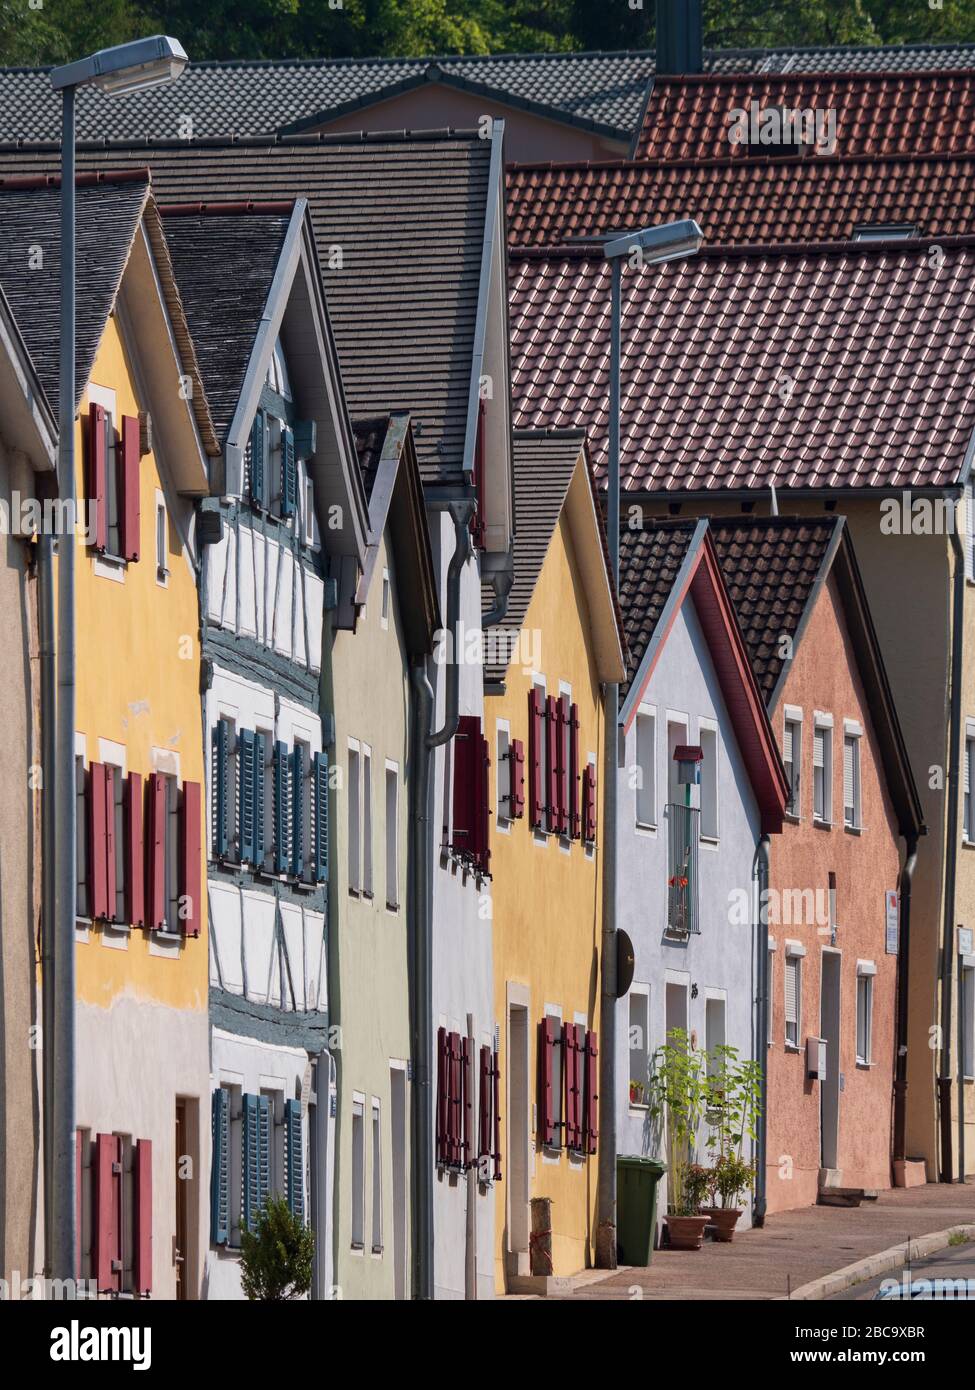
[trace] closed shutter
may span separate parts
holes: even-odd
[[[145,904],[144,875],[145,853],[143,823],[143,777],[133,772],[127,775],[123,802],[125,832],[124,855],[124,875],[126,899],[126,919],[132,926],[141,927],[145,924]]]
[[[498,1050],[494,1050],[491,1057],[492,1067],[491,1077],[492,1089],[492,1112],[493,1176],[496,1181],[501,1180],[500,1121],[500,1071]]]
[[[267,474],[267,462],[265,438],[265,418],[263,412],[258,411],[253,422],[251,432],[250,484],[252,504],[260,508],[266,508],[268,499]]]
[[[232,817],[234,812],[232,789],[230,785],[231,728],[229,721],[220,718],[213,729],[214,751],[211,788],[214,809],[213,836],[214,858],[226,858],[230,855]]]
[[[964,550],[965,578],[969,580],[975,579],[975,534],[975,501],[973,501],[973,484],[967,484],[965,492],[965,518],[966,534]]]
[[[509,799],[508,807],[512,820],[520,820],[525,813],[525,746],[520,738],[513,738],[508,746],[508,770],[511,780],[508,791]]]
[[[119,1292],[121,1287],[121,1204],[122,1182],[120,1137],[110,1134],[98,1134],[96,1138],[95,1181],[95,1241],[94,1268],[99,1292]]]
[[[963,788],[965,795],[968,795],[971,789],[971,765],[974,745],[973,740],[968,739],[965,745],[965,754],[963,762],[963,774],[964,784]]]
[[[239,855],[241,862],[254,862],[254,782],[255,736],[253,730],[241,729],[239,734],[238,769],[239,796],[238,801],[238,831]]]
[[[140,426],[138,417],[122,416],[122,462],[120,476],[121,489],[120,522],[121,551],[124,559],[138,562],[140,555]]]
[[[460,1098],[461,1120],[461,1150],[460,1159],[462,1167],[467,1168],[472,1161],[471,1137],[473,1102],[471,1080],[471,1069],[472,1061],[469,1048],[469,1040],[466,1034],[459,1037],[461,1060],[460,1072],[461,1094]]]
[[[792,764],[794,760],[794,724],[790,721],[786,721],[784,727],[783,752],[783,762],[786,764]]]
[[[565,836],[568,832],[568,771],[566,754],[567,750],[568,732],[570,724],[568,696],[563,694],[556,701],[556,827],[559,834]]]
[[[254,736],[253,788],[253,861],[256,866],[263,867],[266,853],[266,770],[268,743],[268,735],[257,731]]]
[[[565,1125],[566,1147],[578,1150],[581,1146],[582,1098],[580,1092],[581,1069],[577,1072],[576,1060],[577,1056],[576,1025],[564,1022],[562,1032],[565,1084]]]
[[[148,924],[151,929],[156,930],[166,927],[166,884],[165,865],[167,794],[165,775],[154,773],[148,778],[147,851],[147,892]]]
[[[584,1045],[585,1049],[584,1145],[585,1150],[591,1154],[597,1152],[598,1130],[598,1048],[596,1031],[585,1031]]]
[[[76,1224],[75,1263],[75,1278],[80,1281],[83,1277],[84,1229],[84,1148],[84,1131],[79,1128],[75,1130],[75,1166],[76,1188],[75,1206]]]
[[[529,783],[529,817],[531,828],[538,829],[542,828],[542,803],[541,766],[543,727],[542,695],[534,685],[528,694],[529,714],[528,767]]]
[[[458,1032],[449,1032],[448,1038],[448,1162],[453,1165],[459,1165],[461,1161],[462,1137],[462,1118],[461,1113],[463,1096],[461,1039]]]
[[[202,925],[201,891],[202,849],[202,792],[199,782],[184,782],[179,823],[178,887],[183,935],[190,937],[199,937]]]
[[[263,1095],[244,1094],[243,1099],[243,1223],[246,1229],[254,1232],[259,1213],[270,1195],[271,1133],[270,1099]]]
[[[227,1244],[230,1237],[230,1171],[231,1123],[230,1092],[224,1088],[218,1088],[212,1094],[212,1156],[210,1202],[210,1239],[213,1244]]]
[[[105,848],[106,918],[111,921],[117,920],[117,866],[116,853],[121,847],[116,847],[115,816],[116,778],[121,778],[121,771],[110,765],[105,765],[103,769],[105,784]]]
[[[786,1037],[789,1042],[798,1043],[798,987],[799,961],[797,957],[787,957],[785,961],[785,1007]]]
[[[327,755],[323,752],[314,754],[314,845],[315,877],[318,882],[325,882],[328,878],[328,764]]]
[[[825,745],[826,731],[822,728],[817,728],[814,730],[813,753],[813,763],[814,767],[823,768],[825,764]]]
[[[134,1185],[133,1280],[134,1293],[147,1294],[152,1290],[152,1140],[140,1139],[136,1142],[133,1162],[134,1168]]]
[[[539,1142],[549,1147],[558,1144],[559,1140],[555,1118],[555,1052],[561,1036],[561,1024],[558,1018],[546,1015],[539,1025],[539,1101],[538,1105],[539,1127]]]
[[[558,702],[554,696],[547,696],[545,704],[546,776],[546,828],[551,833],[556,833],[558,822],[558,756],[557,747],[559,727]]]
[[[592,764],[587,764],[583,770],[582,785],[582,808],[583,838],[586,843],[594,843],[596,834],[596,784],[595,769]]]
[[[295,516],[297,508],[297,470],[295,450],[294,432],[289,426],[282,429],[282,490],[281,513],[285,517]]]
[[[292,1213],[304,1223],[304,1174],[302,1108],[301,1102],[296,1099],[289,1099],[285,1103],[286,1178],[288,1206]]]
[[[845,736],[844,741],[843,770],[844,816],[848,824],[855,824],[855,774],[854,769],[855,747],[855,739]]]
[[[448,1099],[448,1080],[449,1058],[446,1028],[442,1026],[438,1029],[437,1040],[437,1073],[436,1118],[437,1164],[442,1166],[448,1162],[449,1136]]]
[[[87,499],[95,507],[95,549],[104,552],[107,547],[108,513],[107,482],[107,430],[108,418],[104,407],[93,403],[89,409],[86,493]]]
[[[304,822],[304,766],[303,751],[301,747],[295,747],[291,755],[291,858],[290,871],[296,877],[302,877],[305,865]]]
[[[289,863],[290,797],[289,757],[286,743],[277,740],[274,746],[273,772],[274,776],[274,812],[273,816],[274,836],[274,863],[275,873],[287,873]]]
[[[491,1057],[491,1049],[483,1044],[479,1050],[478,1086],[479,1106],[478,1145],[478,1157],[479,1177],[483,1177],[482,1166],[491,1153],[492,1135],[492,1126]]]
[[[456,852],[472,856],[476,855],[477,841],[478,800],[477,791],[479,783],[477,764],[480,736],[480,722],[475,716],[461,716],[453,743],[453,780],[451,845]]]
[[[107,826],[107,783],[106,768],[104,764],[93,762],[89,765],[88,828],[90,911],[92,918],[107,918],[109,911],[109,903],[106,832]]]
[[[478,720],[477,747],[475,757],[475,810],[476,814],[475,829],[475,840],[473,848],[475,865],[482,874],[488,875],[490,866],[490,839],[489,832],[491,812],[490,801],[490,751],[488,741],[480,733],[480,725]]]
[[[579,809],[579,717],[577,704],[573,703],[570,707],[569,718],[569,763],[568,794],[568,823],[570,838],[579,838],[581,833],[581,823]]]

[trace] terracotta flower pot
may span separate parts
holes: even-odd
[[[738,1208],[714,1207],[701,1208],[702,1214],[706,1215],[712,1228],[713,1239],[718,1242],[731,1242],[742,1209]]]
[[[666,1218],[671,1248],[677,1250],[697,1250],[702,1247],[704,1230],[709,1218],[703,1215],[679,1216],[667,1214]]]

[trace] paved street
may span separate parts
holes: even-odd
[[[916,1286],[919,1280],[932,1280],[969,1281],[969,1287],[975,1290],[975,1242],[969,1242],[963,1245],[950,1248],[927,1258],[913,1261],[909,1270],[911,1282]],[[906,1265],[898,1269],[860,1283],[841,1293],[831,1295],[828,1301],[868,1301],[873,1299],[882,1285],[893,1279],[904,1285],[908,1271]]]

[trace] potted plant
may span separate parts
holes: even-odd
[[[708,1189],[711,1205],[701,1208],[711,1222],[715,1241],[730,1242],[743,1208],[738,1201],[754,1186],[755,1166],[744,1158],[745,1141],[755,1141],[760,1091],[760,1069],[758,1063],[750,1060],[742,1061],[736,1048],[722,1044],[709,1054],[706,1088],[705,1118],[711,1130],[706,1145],[715,1160],[710,1171]]]
[[[643,1106],[646,1102],[646,1087],[644,1083],[631,1079],[629,1083],[629,1100],[631,1105],[638,1106]]]
[[[713,1168],[709,1170],[707,1189],[711,1199],[711,1206],[701,1208],[703,1214],[707,1215],[711,1225],[713,1238],[719,1242],[731,1242],[743,1208],[738,1205],[741,1194],[750,1190],[754,1181],[755,1171],[754,1166],[735,1153],[718,1157]]]
[[[653,1054],[648,1103],[650,1117],[665,1138],[668,1172],[666,1221],[671,1247],[675,1249],[700,1249],[708,1218],[699,1214],[699,1207],[707,1189],[708,1171],[695,1161],[697,1134],[707,1099],[705,1054],[690,1046],[685,1030],[675,1029],[668,1034],[668,1041]]]

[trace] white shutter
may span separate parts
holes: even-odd
[[[850,819],[855,821],[855,803],[854,798],[855,778],[854,769],[855,747],[855,739],[851,737],[845,737],[844,743],[843,778],[844,800],[844,808],[852,813]]]
[[[786,721],[784,728],[783,762],[787,764],[792,764],[794,760],[794,724],[790,721]]]
[[[785,960],[785,1034],[786,1042],[798,1046],[799,1038],[799,996],[800,958],[787,956]]]
[[[975,505],[973,505],[973,489],[972,484],[967,484],[965,492],[965,526],[966,532],[964,548],[965,566],[965,575],[968,580],[975,578],[975,562],[973,562],[973,550],[975,550],[975,528],[973,528],[973,514],[975,514]]]
[[[967,795],[970,791],[972,751],[973,751],[973,740],[967,738],[965,746],[965,751],[963,771],[964,783],[964,793]]]
[[[825,736],[825,730],[821,728],[815,728],[814,733],[813,759],[814,767],[824,768]]]

